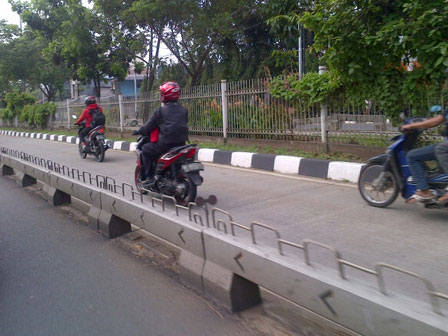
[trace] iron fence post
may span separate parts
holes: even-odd
[[[326,102],[323,102],[321,105],[321,140],[324,145],[325,152],[328,152],[329,148],[328,147],[328,139],[327,120],[327,116],[328,110]],[[326,71],[326,67],[324,66],[319,66],[319,73],[320,75],[325,73]]]
[[[223,132],[223,140],[225,144],[227,141],[227,123],[228,125],[227,117],[228,109],[227,111],[228,106],[227,97],[227,84],[226,80],[221,80],[221,87],[222,107],[222,112]]]
[[[122,95],[119,95],[119,110],[120,126],[120,131],[122,137],[123,131],[123,112],[122,99]]]
[[[67,114],[68,120],[68,129],[72,128],[71,127],[71,123],[70,108],[70,100],[68,99],[66,99]]]

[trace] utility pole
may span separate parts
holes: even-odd
[[[134,118],[137,119],[137,108],[138,110],[137,101],[137,81],[136,74],[135,63],[134,66]]]
[[[298,71],[300,80],[303,77],[305,64],[304,63],[304,54],[303,50],[304,40],[303,33],[303,29],[301,25],[298,25],[299,36],[298,39]]]
[[[327,103],[322,101],[321,106],[321,140],[324,146],[325,153],[329,152],[328,138],[327,119],[328,110]],[[323,74],[327,71],[326,66],[319,66],[319,75]]]

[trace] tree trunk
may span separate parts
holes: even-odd
[[[95,97],[101,98],[101,81],[100,76],[96,76],[94,79],[94,85]]]

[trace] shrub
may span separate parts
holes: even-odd
[[[13,120],[15,116],[20,116],[25,106],[35,103],[36,99],[35,97],[27,93],[20,93],[17,91],[13,91],[6,94],[5,99],[7,106],[7,112],[3,114],[2,119],[9,120],[9,121]]]
[[[19,120],[23,122],[27,122],[30,127],[35,127],[46,128],[48,123],[49,117],[55,114],[56,108],[56,104],[52,102],[48,102],[48,103],[29,105],[24,106],[19,116]]]

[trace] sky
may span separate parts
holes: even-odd
[[[19,25],[20,22],[18,14],[12,11],[9,3],[8,0],[0,0],[0,19],[2,20],[6,20],[8,23],[15,24]]]

